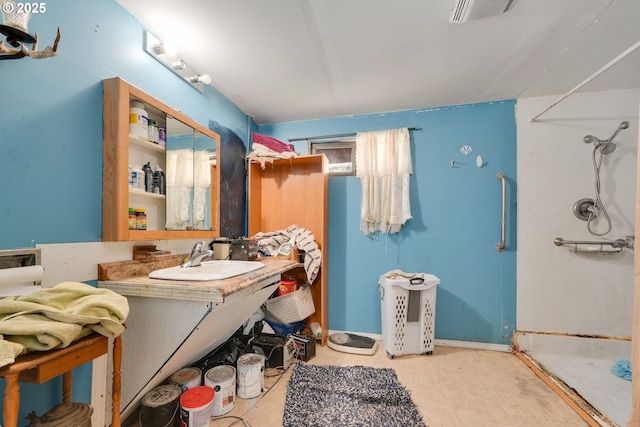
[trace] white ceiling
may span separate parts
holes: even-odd
[[[213,86],[259,124],[447,106],[471,103],[566,93],[640,40],[640,0],[515,0],[510,11],[498,16],[456,24],[448,23],[454,0],[116,0],[161,40],[176,42],[181,57],[197,71],[211,75]],[[640,53],[638,49],[580,90],[586,91],[640,88]]]

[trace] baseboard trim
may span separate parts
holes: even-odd
[[[512,347],[507,345],[501,344],[487,343],[466,341],[450,340],[435,339],[433,343],[437,346],[457,347],[484,350],[506,352],[512,352]]]
[[[439,346],[454,347],[493,351],[508,352],[512,352],[513,350],[511,346],[500,344],[476,342],[464,341],[450,340],[434,339],[434,345]],[[336,333],[350,333],[374,339],[378,341],[382,341],[382,334],[377,334],[369,333],[334,330],[328,330],[329,335]]]

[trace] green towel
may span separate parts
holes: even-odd
[[[121,334],[125,330],[123,325],[129,313],[128,301],[125,297],[107,289],[99,289],[82,283],[72,282],[63,282],[51,288],[38,289],[21,296],[0,299],[0,367],[14,362],[17,356],[32,350],[41,351],[66,347],[74,341],[93,332],[112,338]]]

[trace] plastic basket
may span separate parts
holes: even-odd
[[[291,324],[281,324],[271,319],[264,319],[274,331],[277,334],[285,336],[288,336],[294,333],[302,331],[305,327],[305,323],[302,321]]]
[[[266,308],[270,317],[284,324],[290,324],[304,320],[315,312],[314,302],[308,286],[300,289],[300,290],[277,297],[269,299],[265,302]]]

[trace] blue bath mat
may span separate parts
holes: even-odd
[[[626,380],[631,381],[632,378],[631,365],[630,361],[625,359],[618,359],[615,363],[611,368],[612,373]]]

